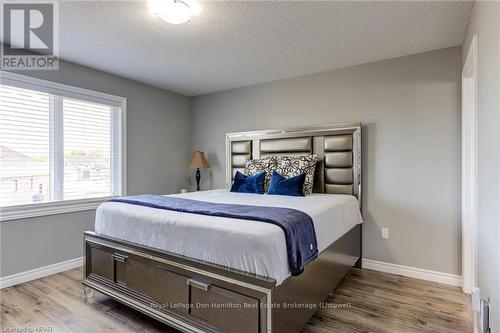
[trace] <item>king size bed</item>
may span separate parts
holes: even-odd
[[[97,209],[95,231],[84,233],[84,249],[86,261],[83,272],[83,283],[87,293],[94,289],[184,332],[299,332],[352,266],[361,264],[361,124],[353,123],[302,129],[231,133],[226,136],[227,182],[230,189],[235,174],[251,161],[273,156],[317,156],[311,194],[299,197],[279,195],[236,193],[225,190],[214,190],[152,198],[133,197],[105,202]],[[283,210],[288,219],[290,212],[297,212],[310,219],[315,233],[314,240],[300,251],[300,231],[294,244],[286,228],[279,224],[267,223],[267,215],[273,215],[275,210]],[[314,256],[309,260],[302,258],[309,249]],[[168,205],[160,205],[164,200]]]

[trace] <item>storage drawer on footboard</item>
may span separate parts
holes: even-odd
[[[259,300],[222,288],[201,281],[189,279],[190,288],[191,314],[206,321],[210,324],[226,332],[251,333],[259,333]]]
[[[187,314],[189,309],[189,287],[187,283],[188,278],[186,276],[174,272],[167,267],[162,265],[156,265],[154,269],[154,289],[152,292],[152,296],[154,300],[158,305],[158,307],[164,310],[168,310]]]
[[[161,312],[161,316],[170,316],[186,322],[199,328],[204,332],[215,332],[262,333],[266,331],[266,313],[262,306],[266,296],[260,291],[250,290],[213,277],[204,277],[198,266],[197,273],[190,271],[188,267],[180,268],[171,260],[167,260],[121,246],[113,247],[114,243],[105,244],[86,240],[86,250],[85,283],[96,284],[112,291],[112,296],[123,295],[129,304],[131,299],[140,302],[140,308],[145,312]]]
[[[129,289],[147,296],[151,296],[153,277],[154,279],[154,271],[151,265],[151,260],[123,252],[115,252],[112,254],[115,270],[114,281],[120,285]]]
[[[110,249],[102,247],[90,247],[87,251],[86,258],[87,256],[87,274],[92,273],[102,278],[112,281],[114,280],[114,262],[112,257],[112,253]]]
[[[151,264],[152,260],[123,251],[118,251],[112,248],[97,244],[90,244],[87,248],[87,269],[86,274],[91,278],[99,280],[104,283],[113,284],[147,296],[151,295],[151,284],[154,278],[154,270]]]

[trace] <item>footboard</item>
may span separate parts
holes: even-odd
[[[97,290],[160,321],[185,332],[239,332],[243,333],[284,332],[299,331],[307,322],[315,311],[287,311],[280,306],[282,302],[301,303],[323,302],[360,256],[360,226],[356,226],[322,253],[317,260],[307,266],[303,274],[297,277],[291,277],[277,287],[274,279],[255,275],[184,257],[170,253],[89,232],[84,233],[84,249],[86,261],[83,271],[83,282],[84,286]]]
[[[254,333],[267,331],[267,320],[266,305],[270,300],[270,291],[275,284],[273,279],[251,277],[241,272],[224,270],[225,275],[220,274],[221,268],[197,262],[155,250],[100,236],[90,232],[85,232],[86,265],[84,270],[83,284],[104,293],[157,319],[183,331],[196,332],[237,332]]]

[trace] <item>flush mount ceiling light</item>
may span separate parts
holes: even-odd
[[[157,16],[169,23],[174,24],[179,24],[184,23],[188,21],[194,16],[199,14],[200,8],[195,0],[150,0],[150,9],[153,15]]]

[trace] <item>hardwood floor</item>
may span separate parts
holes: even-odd
[[[470,305],[467,297],[461,292],[460,288],[363,269],[352,269],[336,290],[334,294],[304,328],[303,333],[350,332],[472,332],[472,321]],[[177,332],[167,326],[123,305],[97,292],[88,300],[83,296],[81,284],[81,270],[76,269],[0,290],[1,311],[0,324],[0,332],[16,332],[12,329],[17,327],[19,332],[25,332],[23,328],[38,328],[38,332]]]
[[[459,288],[436,283],[363,269],[353,269],[337,288],[334,297],[328,301],[334,304],[351,304],[349,309],[327,309],[318,311],[305,328],[304,332],[312,333],[335,332],[437,332],[444,333],[473,332],[472,313],[469,299]]]

